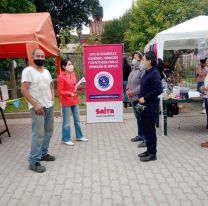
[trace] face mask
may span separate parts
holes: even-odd
[[[132,65],[136,66],[138,63],[139,62],[135,59],[132,60]]]
[[[43,59],[34,59],[35,66],[36,65],[39,67],[43,66],[45,64],[45,60]]]
[[[142,62],[140,62],[140,67],[142,67],[146,69],[147,71],[147,67],[146,64],[145,64]]]
[[[67,65],[65,70],[71,73],[74,71],[73,65],[69,65],[68,67]]]

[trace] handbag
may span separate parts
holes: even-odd
[[[142,113],[146,110],[147,106],[143,105],[142,106],[139,102],[135,107],[135,108],[138,113]]]

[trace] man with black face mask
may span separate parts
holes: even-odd
[[[23,70],[22,75],[22,80],[21,91],[24,96],[28,101],[28,104],[30,111],[32,119],[32,139],[31,150],[29,158],[29,169],[40,173],[45,172],[46,168],[41,165],[39,161],[54,161],[55,157],[48,154],[48,149],[50,140],[53,132],[54,116],[54,92],[52,79],[49,71],[44,68],[45,56],[44,52],[40,49],[35,49],[32,53],[32,57],[34,65],[28,67]]]

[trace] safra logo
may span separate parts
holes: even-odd
[[[103,71],[105,72],[100,72],[95,76],[94,80],[94,84],[97,89],[101,91],[107,91],[112,88],[114,81],[113,77],[110,73]]]
[[[110,108],[112,109],[109,108],[109,109],[105,107],[104,108],[100,109],[102,108],[97,108],[96,111],[97,116],[98,115],[102,114],[103,116],[103,114],[107,115],[112,114],[110,115],[114,115],[115,112],[114,109]]]

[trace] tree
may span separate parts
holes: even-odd
[[[77,28],[82,28],[83,24],[87,25],[89,22],[89,17],[93,14],[95,13],[96,9],[99,4],[99,0],[33,0],[34,3],[36,7],[37,12],[48,12],[51,14],[54,27],[55,31],[58,34],[59,29],[63,29],[67,28],[71,30],[72,29],[76,27]]]
[[[125,41],[129,41],[130,50],[134,51],[138,49],[143,49],[146,44],[159,32],[166,29],[190,19],[199,15],[208,15],[208,0],[175,0],[171,1],[165,0],[136,0],[131,9],[131,17],[129,25],[129,28],[125,34]]]
[[[32,0],[16,0],[18,1],[10,0],[1,0],[0,3],[0,13],[31,13],[36,11],[35,5],[32,2]]]
[[[129,46],[127,41],[125,41],[124,36],[126,31],[127,31],[130,20],[130,11],[127,11],[124,15],[117,19],[113,19],[113,20],[108,22],[104,27],[104,32],[102,33],[101,40],[102,43],[123,43],[125,51],[128,51],[128,48]]]
[[[91,33],[87,39],[87,43],[88,45],[99,44],[100,42],[100,38],[96,36],[96,35],[94,32],[92,35]]]

